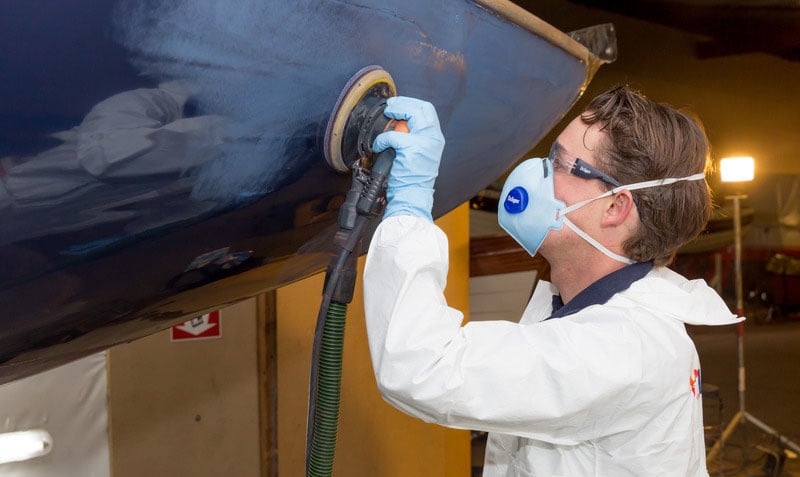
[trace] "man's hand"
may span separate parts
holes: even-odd
[[[373,150],[378,153],[390,147],[396,151],[396,157],[393,163],[388,183],[387,196],[388,203],[383,218],[399,215],[411,215],[432,220],[431,211],[433,203],[434,183],[437,176],[442,153],[445,143],[434,106],[428,102],[406,97],[393,97],[388,99],[384,115],[397,120],[407,120],[409,133],[393,131],[385,132],[376,137],[373,143]]]

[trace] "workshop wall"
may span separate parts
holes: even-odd
[[[221,338],[172,343],[169,329],[125,345],[117,346],[109,351],[109,388],[111,467],[113,477],[170,476],[258,476],[260,471],[260,460],[256,322],[255,300],[251,299],[223,309],[220,314]]]
[[[240,476],[262,475],[260,465],[257,314],[255,298],[221,310],[222,338],[173,343],[168,330],[109,350],[109,388],[111,463],[112,477],[139,477],[143,475]],[[349,307],[345,340],[341,417],[334,475],[351,476],[372,475],[384,477],[428,475],[462,477],[470,473],[470,432],[447,429],[407,416],[383,401],[377,390],[369,355],[364,321],[361,272],[354,299]],[[278,387],[278,475],[304,475],[306,417],[311,346],[324,275],[320,273],[276,291]],[[450,238],[450,270],[446,294],[450,305],[467,312],[469,304],[469,210],[466,204],[437,221]],[[363,272],[363,257],[358,262]]]

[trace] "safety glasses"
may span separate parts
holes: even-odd
[[[561,157],[561,152],[563,148],[556,140],[551,147],[548,157],[553,165],[553,170],[557,172],[565,172],[584,179],[598,179],[615,187],[621,187],[620,183],[611,177],[577,157],[571,162]]]
[[[560,154],[563,148],[557,141],[554,141],[548,156],[555,172],[559,171],[568,173],[584,179],[598,179],[616,188],[622,187],[621,183],[577,157],[571,162],[563,159]],[[640,220],[644,223],[644,216],[643,211],[640,206],[638,198],[632,194],[633,200],[639,212]]]

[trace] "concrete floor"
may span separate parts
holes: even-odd
[[[744,334],[745,392],[745,411],[796,444],[800,446],[800,316],[790,315],[768,324],[755,324],[754,319],[747,323]],[[689,328],[700,355],[704,382],[718,386],[722,404],[722,425],[726,428],[739,410],[738,388],[737,335],[735,326],[722,328]],[[774,438],[752,423],[733,426],[733,432],[722,452],[722,466],[714,462],[708,463],[711,476],[761,476],[776,475],[800,477],[800,458],[786,458],[781,474],[771,473],[762,469],[767,458],[764,450],[781,451]],[[713,399],[706,401],[706,423],[714,424]]]

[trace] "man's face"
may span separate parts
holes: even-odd
[[[561,165],[572,165],[578,157],[591,166],[597,167],[596,154],[599,154],[600,146],[605,137],[605,133],[601,131],[597,125],[587,126],[578,116],[569,123],[556,140],[554,150]],[[606,188],[603,182],[599,180],[589,180],[570,174],[568,168],[556,166],[555,183],[555,194],[558,199],[562,200],[569,206],[578,201],[590,198],[605,192]]]
[[[605,137],[605,133],[601,131],[597,125],[587,126],[578,116],[569,123],[556,140],[554,152],[557,156],[557,161],[562,167],[555,163],[554,186],[555,196],[568,206],[584,200],[595,197],[606,191],[606,186],[602,181],[595,179],[586,179],[571,174],[563,165],[571,165],[577,157],[592,166],[597,166],[596,154],[599,154],[601,144]],[[600,218],[599,214],[601,201],[596,201],[571,213],[569,217],[578,227],[591,234],[595,227],[599,226]],[[542,246],[543,255],[547,258],[547,250],[557,245],[563,245],[573,243],[585,245],[569,228],[564,227],[560,230],[551,230]],[[578,241],[572,242],[576,237]]]

